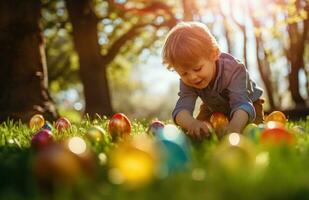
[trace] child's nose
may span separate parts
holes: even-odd
[[[189,76],[189,80],[193,82],[199,77],[194,73],[191,73]]]

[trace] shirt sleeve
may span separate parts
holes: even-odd
[[[249,117],[249,122],[251,122],[255,120],[256,114],[255,109],[252,102],[249,97],[249,89],[248,80],[249,76],[247,70],[243,64],[239,63],[235,66],[235,69],[232,74],[231,76],[230,83],[228,87],[229,93],[229,99],[231,110],[230,117],[232,117],[233,113],[238,110],[241,109],[247,112]]]
[[[175,124],[177,124],[175,118],[176,120],[176,115],[182,110],[186,110],[190,112],[192,116],[194,110],[197,97],[197,95],[193,88],[186,86],[180,79],[180,89],[178,94],[179,98],[174,109],[172,113],[173,120]]]

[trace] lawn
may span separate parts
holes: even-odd
[[[43,153],[49,146],[42,148],[35,148],[31,142],[33,135],[38,131],[25,124],[8,121],[0,125],[0,192],[0,199],[157,199],[260,199],[309,199],[309,118],[294,122],[289,121],[285,125],[285,129],[294,136],[293,143],[264,143],[247,135],[233,135],[234,139],[228,136],[221,140],[214,137],[200,141],[193,140],[181,132],[181,144],[186,157],[179,158],[179,150],[169,158],[159,142],[162,138],[150,133],[148,129],[150,122],[133,120],[131,134],[137,138],[141,135],[147,135],[141,144],[151,143],[151,150],[147,154],[133,151],[130,145],[138,140],[115,138],[110,137],[108,126],[109,118],[98,118],[93,120],[85,119],[78,123],[73,123],[71,127],[60,132],[55,129],[55,123],[53,123],[52,133],[55,141],[61,142],[61,145],[53,145],[53,152],[56,152],[73,137],[80,139],[85,143],[90,156],[85,157],[77,162],[62,150],[57,157],[56,163],[61,165],[64,171],[59,172],[45,159],[49,154]],[[142,165],[135,163],[134,175],[129,176],[124,180],[118,177],[114,169],[118,162],[129,158],[135,153]],[[95,126],[103,129],[102,138],[95,140],[89,136],[89,130]],[[231,140],[235,141],[235,137],[238,142],[235,146]],[[165,125],[171,123],[165,121]],[[119,166],[118,171],[123,169]]]

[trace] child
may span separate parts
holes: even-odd
[[[208,121],[213,112],[221,112],[230,117],[230,122],[226,129],[226,133],[236,132],[240,133],[247,123],[251,122],[258,123],[263,123],[263,110],[261,97],[263,92],[250,78],[247,69],[241,62],[230,55],[225,53],[221,53],[216,40],[204,24],[197,22],[181,22],[174,27],[168,34],[162,51],[163,63],[167,64],[167,68],[175,70],[180,76],[180,85],[179,98],[173,111],[172,115],[175,123],[187,130],[190,135],[199,139],[209,135],[209,131],[205,122]],[[200,112],[195,120],[193,113],[197,97],[200,97],[203,103],[200,108]]]

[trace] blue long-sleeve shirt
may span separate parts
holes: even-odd
[[[222,112],[231,117],[234,112],[241,109],[248,113],[250,122],[254,120],[256,115],[253,103],[262,96],[263,90],[259,87],[250,79],[249,74],[245,66],[241,62],[230,55],[222,52],[216,63],[216,74],[215,78],[206,88],[200,89],[188,86],[180,79],[180,85],[179,98],[172,113],[173,118],[175,123],[176,115],[182,110],[186,110],[193,114],[197,97],[200,97],[207,107],[210,112]]]

